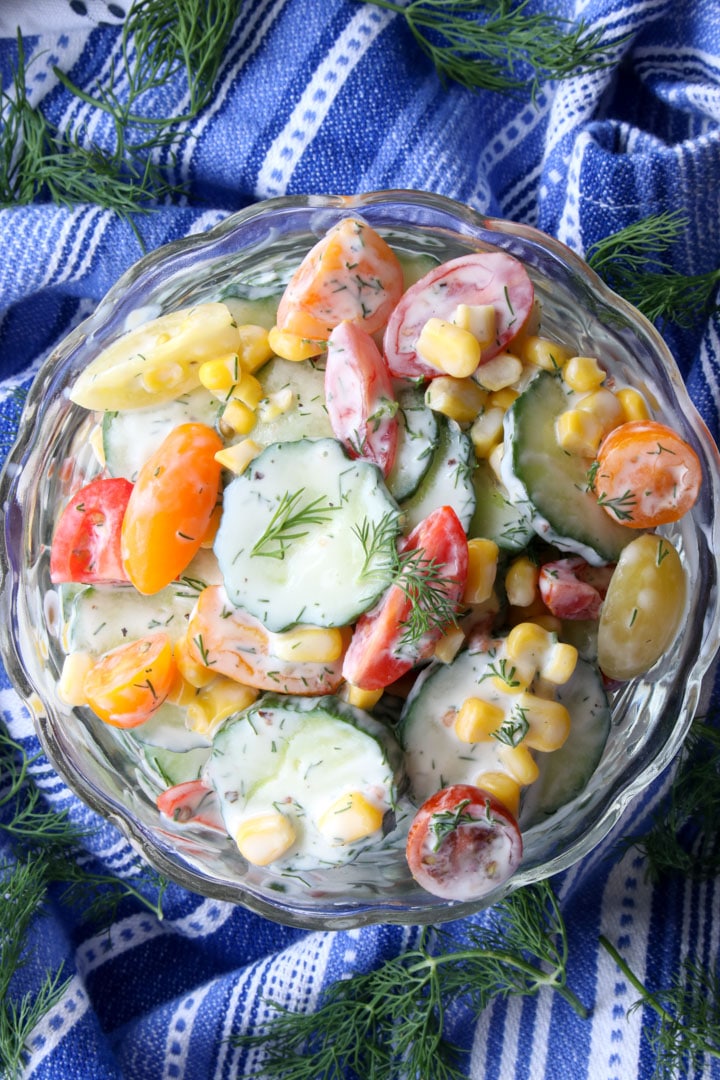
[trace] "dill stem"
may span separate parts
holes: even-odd
[[[618,951],[604,935],[600,935],[599,942],[608,953],[634,988],[641,996],[644,1002],[654,1009],[663,1019],[669,1022],[673,1021],[673,1016],[641,982]],[[712,1050],[707,1051],[713,1054]],[[718,1056],[718,1052],[713,1053]]]

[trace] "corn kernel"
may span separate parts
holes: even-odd
[[[528,785],[534,782],[539,774],[539,768],[529,749],[524,744],[514,747],[500,743],[497,749],[498,756],[504,766],[519,785]]]
[[[174,681],[168,693],[166,700],[170,703],[184,708],[194,700],[198,692],[197,688],[190,683],[184,678],[179,670],[176,670]]]
[[[459,304],[455,310],[451,320],[453,324],[471,333],[478,341],[482,348],[489,345],[495,340],[497,323],[494,305],[475,305]]]
[[[488,771],[478,774],[474,781],[474,785],[484,791],[498,799],[513,816],[517,817],[519,809],[520,795],[520,787],[516,780],[505,773],[497,771]]]
[[[372,710],[383,695],[383,689],[375,690],[366,690],[349,683],[345,683],[341,692],[345,700],[350,704],[358,708],[368,711]]]
[[[294,407],[296,400],[296,395],[290,386],[285,386],[276,391],[271,393],[260,401],[257,408],[257,418],[264,423],[271,422]]]
[[[489,395],[487,404],[489,408],[499,407],[505,412],[512,406],[519,396],[519,391],[510,386],[494,391]]]
[[[488,599],[492,593],[497,570],[499,550],[498,545],[492,540],[481,538],[473,538],[468,543],[468,566],[467,577],[463,595],[463,603],[468,604],[478,604]]]
[[[58,695],[61,701],[72,707],[82,706],[88,703],[84,688],[85,677],[96,662],[89,653],[83,651],[77,651],[69,654],[64,658],[62,670],[57,686]]]
[[[528,607],[536,598],[538,594],[539,566],[525,554],[516,558],[509,564],[505,576],[505,590],[508,601],[511,605],[521,607]]]
[[[591,412],[577,408],[564,410],[556,419],[555,428],[556,437],[558,444],[566,453],[576,456],[591,458],[595,457],[604,433],[602,420]]]
[[[269,647],[271,654],[281,660],[297,662],[330,663],[338,659],[342,654],[345,642],[342,630],[338,628],[297,627],[285,632],[271,634]]]
[[[522,362],[515,356],[508,352],[501,352],[492,358],[480,364],[475,373],[474,378],[481,387],[491,392],[497,392],[512,386],[520,379],[523,369]]]
[[[442,663],[450,663],[458,653],[465,640],[465,635],[463,630],[459,626],[454,626],[445,631],[436,643],[433,653],[433,658]]]
[[[192,642],[184,635],[175,641],[173,648],[173,652],[176,665],[183,678],[195,688],[200,688],[209,684],[215,677],[215,673],[200,661]]]
[[[233,398],[241,402],[249,408],[253,410],[257,408],[264,395],[264,389],[261,383],[255,376],[244,370],[240,372],[240,377],[231,389],[231,393]]]
[[[253,373],[270,359],[273,354],[273,350],[270,344],[268,330],[263,326],[252,324],[242,324],[237,327],[240,340],[240,357],[242,365],[246,372]]]
[[[520,357],[524,362],[533,364],[551,372],[556,372],[562,369],[572,354],[569,348],[549,339],[535,335],[530,335],[520,343]]]
[[[544,752],[556,751],[563,745],[569,735],[571,720],[567,708],[559,702],[540,697],[530,693],[524,693],[518,700],[518,705],[522,710],[529,724],[529,729],[523,741],[524,745],[532,749]]]
[[[623,413],[622,406],[613,392],[602,387],[597,390],[579,399],[577,403],[577,408],[588,412],[597,417],[602,426],[604,435],[623,422]]]
[[[193,700],[188,704],[186,709],[187,725],[190,729],[211,738],[218,726],[231,715],[249,708],[259,696],[257,690],[224,676],[216,676],[209,684],[197,691]]]
[[[425,393],[425,404],[434,411],[439,412],[460,423],[473,421],[485,404],[486,394],[474,380],[469,378],[457,378],[450,376],[441,376],[431,380]]]
[[[556,641],[549,649],[540,667],[540,674],[543,678],[556,685],[562,685],[570,679],[577,665],[578,653],[576,647],[570,644]]]
[[[642,420],[646,420],[650,418],[650,410],[646,401],[642,394],[638,391],[632,388],[624,388],[616,391],[616,396],[621,406],[624,422]]]
[[[201,542],[202,549],[208,549],[212,548],[220,523],[222,516],[222,505],[218,503],[213,510]]]
[[[262,447],[252,439],[245,439],[214,454],[216,461],[237,475],[243,473],[252,460],[262,451]]]
[[[93,428],[88,439],[93,453],[99,465],[104,468],[106,462],[102,426],[101,424],[97,424]]]
[[[475,743],[489,740],[494,732],[501,726],[505,716],[504,709],[481,698],[471,697],[465,700],[457,712],[453,727],[457,738],[464,743]]]
[[[552,643],[552,638],[543,628],[533,621],[525,621],[512,628],[506,639],[505,646],[508,657],[512,660],[526,660],[532,663],[535,669],[539,667],[545,653]]]
[[[416,343],[416,352],[427,363],[448,375],[458,378],[464,378],[472,375],[480,362],[481,352],[480,342],[469,331],[439,318],[432,317],[425,323]]]
[[[492,448],[487,458],[488,463],[493,473],[498,480],[503,483],[502,465],[505,447],[503,441],[500,441]]]
[[[235,841],[240,852],[247,861],[254,865],[264,866],[278,859],[290,849],[296,840],[296,831],[291,821],[284,815],[278,812],[268,812],[253,817],[241,823],[235,835]]]
[[[572,390],[583,393],[587,393],[600,387],[605,379],[606,373],[600,366],[596,357],[574,356],[569,359],[563,369],[563,379]]]
[[[289,361],[298,362],[320,355],[324,350],[324,343],[320,341],[302,337],[289,331],[281,330],[276,326],[269,331],[268,342],[273,353]]]
[[[479,414],[469,430],[477,458],[488,458],[494,447],[502,442],[504,429],[503,425],[504,417],[504,411],[497,407],[492,407]]]
[[[381,828],[384,814],[382,809],[369,801],[361,792],[351,791],[342,796],[323,812],[317,822],[318,830],[329,839],[341,844],[347,844],[371,835]]]
[[[223,410],[221,418],[221,426],[226,432],[240,434],[247,434],[255,427],[256,419],[254,411],[240,401],[232,399],[227,404]]]
[[[237,382],[241,373],[239,353],[229,353],[205,362],[198,368],[198,377],[202,385],[214,394],[225,396]]]

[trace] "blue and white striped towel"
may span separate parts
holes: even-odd
[[[685,246],[672,253],[677,269],[694,274],[720,267],[720,7],[706,0],[536,0],[535,5],[602,28],[611,65],[600,72],[541,87],[533,104],[528,93],[507,97],[443,85],[399,18],[354,0],[245,0],[221,68],[213,102],[187,129],[177,148],[176,177],[186,185],[189,197],[166,203],[136,222],[147,248],[209,228],[234,210],[271,195],[410,187],[449,195],[485,212],[539,226],[582,253],[601,237],[651,213],[678,208],[689,220]],[[63,907],[53,906],[35,922],[33,959],[17,974],[16,992],[38,987],[43,972],[64,960],[70,988],[33,1033],[26,1074],[41,1080],[157,1080],[243,1077],[249,1061],[227,1041],[230,1034],[252,1030],[267,1012],[266,996],[304,1011],[313,1008],[323,987],[353,971],[365,970],[414,943],[418,930],[381,926],[348,932],[307,933],[273,924],[237,908],[169,888],[162,922],[128,899],[109,932],[93,935]],[[455,1015],[454,1033],[468,1050],[468,1076],[490,1080],[633,1080],[653,1075],[642,1010],[625,1015],[636,994],[596,942],[603,932],[652,986],[667,984],[688,948],[709,965],[717,964],[720,902],[717,883],[649,886],[636,851],[619,852],[616,839],[645,826],[668,784],[666,776],[633,805],[602,846],[557,881],[570,934],[569,982],[594,1013],[582,1022],[552,993],[492,1006],[479,1020]],[[92,204],[66,209],[46,203],[0,210],[0,447],[7,450],[19,417],[17,386],[25,386],[53,345],[81,320],[141,252],[130,225]],[[110,129],[56,81],[54,64],[87,89],[117,60],[124,3],[5,0],[0,9],[0,70],[6,80],[16,52],[16,25],[24,26],[30,97],[58,127],[87,124],[88,137],[109,141]],[[714,435],[718,435],[720,323],[716,315],[704,325],[666,333],[696,403]],[[86,842],[85,856],[113,875],[131,879],[139,873],[138,856],[112,826],[99,823]],[[40,757],[32,771],[44,800],[82,822],[94,819]],[[5,725],[28,749],[37,747],[27,713],[0,671],[0,704]],[[165,86],[156,103],[158,113],[181,113],[188,106],[180,83]],[[708,1062],[702,1076],[720,1078],[720,1064]]]

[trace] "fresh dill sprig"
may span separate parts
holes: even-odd
[[[337,981],[325,991],[315,1013],[296,1013],[271,1002],[277,1014],[258,1035],[232,1037],[235,1046],[263,1048],[263,1064],[247,1076],[261,1076],[267,1080],[327,1080],[347,1075],[384,1080],[431,1077],[435,1080],[455,1080],[466,1074],[460,1069],[461,1051],[445,1036],[445,1019],[456,1001],[463,998],[479,1014],[494,998],[533,995],[545,987],[555,990],[582,1017],[588,1016],[585,1008],[567,984],[567,935],[558,904],[548,882],[520,889],[491,909],[488,927],[465,921],[466,940],[461,943],[448,932],[425,929],[418,947],[385,962],[377,969]]]
[[[656,1023],[644,1029],[654,1055],[654,1080],[670,1080],[702,1069],[704,1056],[720,1059],[720,980],[717,973],[687,956],[669,986],[651,992],[640,980],[617,950],[606,937],[600,936],[600,943],[613,959],[640,997],[631,1007],[629,1011],[648,1005],[656,1013]]]
[[[358,576],[365,577],[386,572],[389,565],[397,569],[397,551],[395,543],[400,528],[399,515],[390,510],[377,521],[366,519],[359,525],[353,526],[353,531],[357,536],[363,550],[364,562]]]
[[[428,559],[423,548],[399,552],[398,560],[399,566],[394,582],[403,592],[410,603],[410,610],[407,618],[403,623],[403,633],[399,643],[400,647],[418,645],[429,632],[436,630],[444,631],[457,624],[457,604],[454,598],[454,586],[458,583],[445,572],[444,565],[434,558]]]
[[[610,63],[603,40],[603,28],[591,29],[583,22],[573,23],[548,13],[531,13],[527,9],[531,0],[413,0],[405,5],[387,0],[368,0],[376,6],[396,13],[403,18],[421,50],[429,57],[443,81],[452,80],[467,88],[506,92],[518,91],[531,84],[534,98],[542,81],[557,80],[603,68]]]
[[[268,525],[251,550],[250,555],[284,560],[289,544],[308,535],[308,526],[326,524],[338,507],[323,500],[322,495],[303,505],[299,505],[306,489],[302,488],[292,494],[288,491],[283,494]]]
[[[670,322],[682,327],[691,327],[700,316],[718,309],[713,306],[713,296],[720,282],[720,268],[703,274],[687,275],[678,272],[663,257],[680,237],[688,220],[680,211],[668,211],[646,217],[596,242],[587,251],[586,260],[611,288],[636,307],[652,322]]]
[[[648,832],[641,836],[623,838],[622,846],[636,848],[645,858],[647,877],[655,882],[672,872],[694,880],[709,880],[720,874],[720,834],[716,828],[720,816],[720,733],[703,720],[695,720],[686,740],[665,806],[657,816]]]

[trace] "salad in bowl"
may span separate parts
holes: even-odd
[[[8,569],[2,592],[13,633],[2,644],[52,760],[84,798],[119,822],[156,866],[190,888],[241,902],[269,916],[301,925],[341,926],[372,920],[421,922],[456,917],[575,861],[605,835],[630,797],[649,782],[682,744],[716,640],[718,617],[714,525],[718,456],[657,333],[561,245],[526,227],[491,221],[436,195],[391,192],[353,198],[279,199],[247,209],[206,236],[170,246],[140,262],[53,358],[5,480]]]

